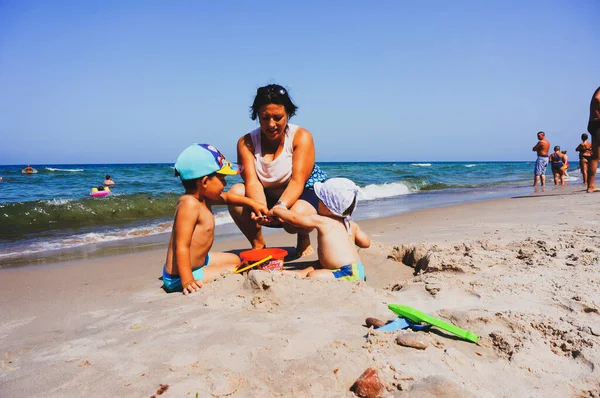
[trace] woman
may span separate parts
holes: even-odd
[[[239,139],[237,147],[238,163],[243,166],[242,177],[244,183],[232,186],[230,191],[237,194],[244,195],[268,206],[269,209],[275,206],[283,206],[299,214],[305,215],[316,214],[318,199],[313,190],[313,183],[326,180],[326,175],[315,163],[315,150],[312,135],[308,130],[287,122],[295,115],[297,107],[290,98],[286,89],[279,85],[272,84],[258,88],[251,110],[251,120],[259,119],[259,127]],[[230,206],[229,211],[236,224],[249,241],[254,249],[260,249],[266,245],[262,232],[262,225],[274,227],[282,226],[288,233],[297,233],[296,256],[302,256],[314,253],[310,243],[309,230],[302,229],[268,218],[264,215],[257,215],[242,207]]]
[[[579,153],[579,165],[582,175],[584,184],[587,184],[588,176],[588,163],[591,158],[592,154],[592,147],[591,143],[587,140],[589,135],[584,133],[580,136],[582,141],[575,150]]]
[[[554,152],[550,155],[549,159],[554,177],[554,182],[557,186],[560,178],[560,185],[564,185],[564,171],[563,167],[565,164],[565,159],[563,154],[561,153],[560,146],[554,146]]]

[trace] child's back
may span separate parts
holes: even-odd
[[[364,242],[366,236],[355,222],[350,221],[350,236],[348,233],[345,225],[343,221],[337,218],[318,215],[317,217],[324,219],[320,225],[316,227],[318,235],[318,256],[320,264],[323,268],[330,269],[336,269],[341,267],[341,266],[361,261],[356,248],[357,242],[357,232],[359,236],[359,245]]]
[[[206,257],[214,241],[214,216],[204,201],[200,201],[190,194],[184,194],[178,199],[175,212],[173,228],[170,239],[165,267],[166,272],[172,275],[179,275],[178,266],[174,254],[176,249],[175,244],[175,239],[177,234],[187,234],[192,226],[191,233],[189,237],[189,257],[192,268],[204,266]],[[180,211],[183,213],[178,217]]]
[[[280,206],[273,207],[273,214],[293,224],[303,227],[317,229],[318,237],[318,252],[319,262],[322,268],[308,273],[309,277],[343,278],[349,280],[364,279],[364,269],[357,251],[356,246],[363,248],[370,247],[370,239],[355,222],[350,221],[350,216],[356,207],[358,188],[352,181],[344,178],[334,178],[321,183],[316,183],[314,187],[316,195],[319,199],[318,214],[304,217],[299,216]]]

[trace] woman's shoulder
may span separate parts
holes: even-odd
[[[294,125],[289,125],[290,127],[290,131],[293,135],[293,140],[295,146],[304,142],[312,142],[312,134],[306,129],[302,127]]]

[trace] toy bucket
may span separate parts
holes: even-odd
[[[285,256],[289,253],[285,250],[280,248],[267,248],[263,249],[257,249],[245,251],[240,253],[240,257],[244,263],[251,264],[262,260],[270,256],[272,258],[257,266],[255,269],[259,269],[270,272],[279,271],[283,270],[284,260]]]

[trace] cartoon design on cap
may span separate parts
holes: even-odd
[[[189,180],[203,177],[215,173],[226,175],[235,175],[241,173],[242,168],[236,166],[226,159],[224,155],[215,147],[209,144],[193,144],[184,150],[179,156],[175,165],[176,174],[183,180]]]

